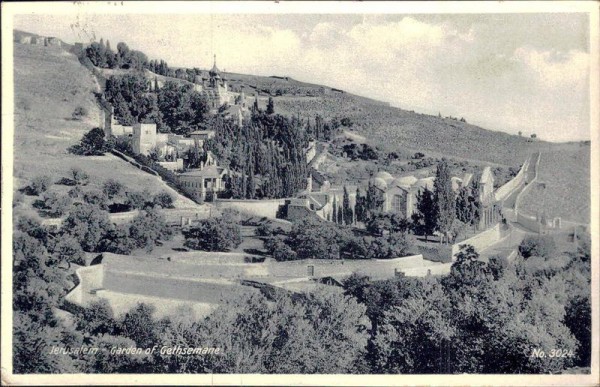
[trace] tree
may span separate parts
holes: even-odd
[[[398,232],[396,233],[392,233],[386,236],[374,238],[368,251],[369,257],[379,259],[386,259],[406,256],[412,247],[407,234]]]
[[[58,195],[57,193],[50,191],[44,193],[43,197],[44,207],[46,209],[46,213],[52,217],[61,217],[70,209],[72,202],[71,198],[67,195]]]
[[[353,223],[354,215],[352,209],[350,205],[349,194],[347,189],[345,185],[344,187],[343,196],[343,216],[344,222],[347,226]]]
[[[355,215],[355,218],[357,222],[364,222],[366,219],[365,215],[366,213],[366,199],[361,193],[359,188],[357,188],[356,195],[354,211]]]
[[[94,205],[103,210],[108,210],[108,199],[105,194],[101,191],[96,189],[91,190],[87,191],[83,194],[83,198],[84,202],[90,205]]]
[[[168,192],[164,191],[157,193],[154,197],[153,201],[155,205],[155,206],[159,206],[162,208],[173,208],[173,202],[174,202],[173,198]]]
[[[550,254],[554,253],[556,249],[556,244],[553,237],[550,235],[542,235],[540,236],[528,236],[524,238],[519,246],[519,253],[526,259],[533,256],[542,257],[548,258]]]
[[[185,245],[194,249],[210,251],[226,251],[235,248],[241,244],[240,227],[230,219],[222,216],[223,217],[205,219],[200,221],[198,226],[184,232],[185,241]]]
[[[138,303],[137,305],[126,313],[124,315],[118,324],[119,331],[124,336],[136,342],[138,348],[152,348],[154,344],[158,343],[159,337],[158,325],[156,321],[153,317],[155,310],[154,306],[142,303]]]
[[[419,235],[423,235],[427,238],[428,235],[432,235],[436,228],[437,208],[435,204],[433,192],[426,188],[417,194],[417,204],[415,213],[412,216],[414,232]]]
[[[131,238],[129,234],[129,226],[121,225],[110,228],[105,234],[99,243],[98,251],[100,251],[118,254],[129,255],[136,246],[136,241]]]
[[[449,167],[446,160],[443,158],[437,167],[434,185],[434,200],[436,207],[436,228],[447,237],[451,229],[452,224],[456,216],[454,192],[453,193],[452,184]]]
[[[125,189],[124,185],[118,181],[114,179],[109,179],[104,182],[102,187],[102,191],[106,197],[110,200],[114,199],[118,197],[124,193]]]
[[[270,97],[269,96],[266,110],[266,114],[274,114],[274,102],[272,97]]]
[[[66,262],[70,268],[72,263],[82,266],[85,266],[86,263],[85,254],[80,244],[73,236],[69,235],[63,235],[57,242],[53,248],[52,251],[53,258],[59,263]]]
[[[79,144],[74,145],[68,149],[73,154],[88,156],[99,155],[103,155],[111,149],[112,145],[111,141],[107,141],[105,138],[105,134],[103,129],[97,127],[91,130],[83,136]]]
[[[98,206],[85,204],[76,206],[69,214],[61,226],[61,233],[73,236],[80,244],[84,251],[91,252],[97,251],[98,244],[103,237],[110,228],[110,224],[107,212],[102,210]]]
[[[129,228],[129,233],[131,238],[134,242],[136,247],[141,248],[145,248],[148,252],[152,251],[157,242],[161,239],[167,239],[171,237],[171,231],[166,224],[164,216],[155,209],[146,209],[138,214],[132,221]]]

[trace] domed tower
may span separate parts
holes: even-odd
[[[220,71],[217,66],[216,63],[216,55],[214,55],[214,63],[212,68],[209,72],[209,83],[211,87],[216,88],[220,82],[221,80],[221,76]]]

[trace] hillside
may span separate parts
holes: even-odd
[[[98,125],[99,115],[93,94],[98,87],[89,71],[81,65],[75,56],[58,47],[49,47],[15,43],[14,50],[15,113],[14,148],[14,190],[24,188],[34,176],[49,175],[54,183],[67,175],[72,167],[79,167],[91,177],[90,186],[100,186],[107,178],[115,178],[131,189],[140,190],[146,188],[152,193],[167,189],[166,185],[150,175],[111,155],[96,157],[83,157],[69,154],[66,149],[77,142],[85,132]],[[89,113],[80,121],[75,121],[70,117],[77,106],[84,107]],[[53,189],[60,190],[68,187],[54,185]]]
[[[574,146],[548,152],[542,152],[541,156],[537,182],[523,196],[521,207],[530,214],[543,213],[549,218],[560,217],[564,220],[580,223],[590,223],[590,146]]]

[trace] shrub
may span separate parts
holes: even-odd
[[[48,190],[48,189],[52,183],[50,177],[46,176],[47,175],[43,175],[41,176],[37,176],[33,178],[29,187],[29,191],[30,191],[32,195],[39,195]]]
[[[88,115],[88,111],[85,107],[79,106],[77,107],[76,107],[72,114],[73,121],[74,120],[81,120],[81,118],[86,116]]]
[[[548,258],[550,254],[554,253],[556,249],[556,245],[553,237],[549,235],[545,235],[541,236],[529,236],[525,237],[519,246],[519,253],[526,259],[532,256],[536,256],[541,257]]]

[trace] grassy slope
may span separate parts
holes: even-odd
[[[538,175],[538,182],[523,196],[522,208],[532,214],[545,212],[547,216],[552,218],[560,215],[561,219],[582,223],[590,223],[590,146],[581,147],[576,146],[542,153]],[[545,184],[545,187],[541,183]]]
[[[333,93],[329,95],[307,98],[287,96],[275,98],[275,106],[277,111],[283,114],[295,114],[300,110],[304,117],[320,114],[326,117],[349,117],[354,123],[354,130],[365,137],[373,144],[390,151],[407,150],[415,152],[421,151],[432,157],[447,156],[470,161],[475,160],[510,166],[517,166],[523,162],[532,148],[532,143],[528,143],[525,138],[483,129],[479,127],[449,119],[416,113],[388,106],[371,104],[367,101],[356,99],[353,95]]]
[[[96,157],[81,157],[67,153],[67,148],[78,141],[85,132],[98,125],[98,112],[92,92],[97,89],[90,72],[79,64],[75,56],[55,47],[27,45],[15,43],[14,50],[15,103],[14,164],[14,190],[26,186],[33,176],[48,175],[55,181],[67,175],[71,167],[79,167],[90,175],[90,185],[101,185],[107,178],[115,178],[133,190],[141,190],[146,187],[152,192],[159,192],[166,187],[161,181],[121,160],[111,155]],[[83,121],[74,121],[70,119],[72,112],[78,106],[86,107],[89,113]]]

